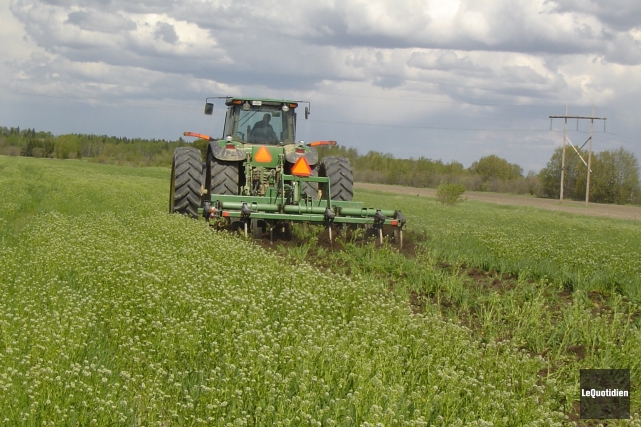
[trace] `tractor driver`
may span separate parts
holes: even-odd
[[[262,120],[256,123],[251,130],[250,139],[254,141],[251,142],[271,142],[277,140],[276,134],[273,129],[273,128],[269,123],[271,119],[271,114],[265,113]]]

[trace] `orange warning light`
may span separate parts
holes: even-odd
[[[270,163],[272,160],[272,156],[267,148],[263,146],[258,151],[254,157],[254,161],[264,163]]]
[[[313,147],[325,145],[337,145],[337,142],[333,140],[324,140],[322,141],[315,141],[308,144],[309,146]]]
[[[212,140],[214,139],[209,136],[204,134],[202,134],[191,132],[184,132],[183,135],[186,136],[190,136],[199,138],[211,141]]]
[[[311,169],[305,157],[300,157],[293,166],[291,171],[292,175],[306,177],[311,175]]]

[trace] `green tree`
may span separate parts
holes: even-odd
[[[593,154],[591,167],[592,171],[590,179],[590,200],[599,203],[638,203],[641,198],[641,192],[639,176],[639,164],[634,154],[621,148],[617,150],[609,151],[603,151]],[[584,200],[587,180],[587,168],[575,152],[567,151],[566,156],[566,162],[564,182],[564,197],[569,199]],[[562,148],[557,148],[545,167],[539,173],[543,196],[550,198],[559,198],[561,177]],[[581,152],[582,158],[587,159],[587,153]]]
[[[560,190],[562,163],[562,148],[558,147],[553,153],[545,168],[540,171],[538,176],[541,183],[543,196],[549,198],[560,198]],[[566,150],[566,159],[564,183],[564,198],[579,199],[585,195],[580,196],[578,192],[580,187],[576,184],[580,181],[579,175],[583,176],[587,170],[576,153]],[[584,180],[583,182],[583,188],[585,188]],[[584,156],[584,152],[580,155]]]
[[[470,168],[471,172],[481,175],[484,181],[496,179],[504,181],[515,179],[521,177],[523,172],[522,168],[515,164],[511,164],[506,160],[494,155],[490,155],[481,158],[479,161],[473,163]]]
[[[55,157],[63,159],[78,157],[80,150],[80,139],[77,135],[69,134],[57,137],[54,145],[54,149]]]
[[[465,192],[465,188],[463,185],[455,183],[448,183],[442,182],[437,188],[437,199],[443,204],[453,205],[461,200],[461,195]]]
[[[621,148],[617,150],[597,152],[596,158],[596,162],[593,162],[591,181],[591,189],[590,199],[595,202],[604,203],[615,203],[619,204],[632,203],[636,198],[640,190],[639,175],[639,164],[634,154]]]

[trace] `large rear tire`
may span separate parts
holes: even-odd
[[[169,213],[179,213],[194,218],[198,218],[198,210],[201,204],[201,188],[202,170],[201,155],[200,150],[192,147],[179,147],[174,150],[172,165],[169,204]]]
[[[304,197],[308,196],[314,199],[318,199],[318,182],[301,182],[301,195]],[[310,176],[314,177],[318,177],[318,171],[316,167],[314,167]]]
[[[217,159],[210,153],[208,160],[209,170],[206,175],[209,177],[209,187],[211,195],[218,194],[235,195],[239,195],[239,162],[234,162],[224,161]]]
[[[330,156],[322,159],[319,166],[319,176],[324,177],[329,177],[331,193],[331,200],[347,201],[351,201],[353,197],[353,176],[350,163],[346,157]],[[319,188],[321,192],[321,198],[324,199],[327,197],[327,188],[323,183],[319,183]]]

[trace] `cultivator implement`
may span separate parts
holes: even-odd
[[[254,238],[262,238],[266,232],[273,240],[274,230],[291,230],[292,224],[303,222],[325,226],[332,241],[332,229],[341,226],[345,228],[365,227],[382,242],[386,233],[402,247],[403,228],[406,222],[400,211],[368,208],[361,202],[352,201],[353,187],[351,166],[346,158],[330,156],[320,160],[315,147],[322,145],[335,145],[336,141],[294,142],[296,109],[301,101],[235,98],[224,98],[228,107],[223,138],[216,139],[204,134],[185,132],[184,136],[192,136],[206,141],[206,161],[201,164],[201,151],[193,147],[180,147],[175,149],[170,192],[169,211],[203,217],[213,225],[239,227],[248,237],[250,230]],[[214,103],[206,102],[205,113],[211,115]],[[305,107],[305,117],[309,116],[309,107]]]
[[[313,182],[323,184],[328,188],[326,195],[331,194],[331,183],[328,177],[298,177],[291,175],[282,175],[279,190],[265,196],[212,195],[211,200],[204,203],[202,214],[208,220],[239,221],[247,236],[248,228],[254,231],[254,237],[262,237],[262,233],[268,232],[273,239],[273,230],[281,226],[283,222],[306,222],[325,226],[328,230],[330,240],[332,240],[332,226],[339,224],[343,226],[363,226],[373,230],[382,243],[384,225],[392,230],[392,238],[402,246],[402,233],[406,220],[400,211],[366,208],[362,202],[332,200],[328,197],[319,200],[308,196],[296,200],[293,196],[301,193],[298,190],[304,182]]]

